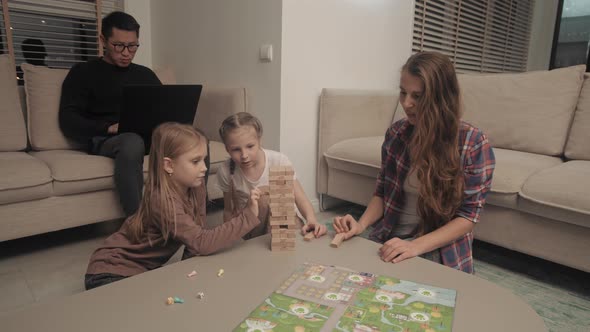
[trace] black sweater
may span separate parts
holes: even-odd
[[[154,72],[146,67],[132,63],[129,67],[123,68],[110,64],[99,58],[88,62],[77,64],[71,69],[63,82],[59,113],[59,121],[62,132],[68,137],[86,145],[93,136],[107,136],[108,127],[113,124],[118,123],[122,104],[123,86],[133,84],[161,84]]]

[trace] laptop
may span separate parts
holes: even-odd
[[[202,89],[202,85],[128,85],[123,87],[123,99],[119,122],[119,133],[132,132],[138,134],[143,138],[147,153],[150,149],[152,132],[159,124],[166,122],[175,122],[193,125]]]

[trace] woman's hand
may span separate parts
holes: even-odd
[[[301,229],[301,235],[305,235],[309,232],[313,232],[313,233],[316,239],[322,236],[327,233],[327,228],[325,225],[321,224],[316,221],[312,221],[308,220],[308,221]]]
[[[362,233],[365,229],[349,214],[343,216],[338,216],[334,218],[333,224],[334,230],[338,233],[344,233],[344,239],[346,240],[354,236]]]
[[[252,214],[253,213],[257,218],[259,214],[259,207],[258,202],[262,194],[261,190],[257,188],[255,188],[250,191],[250,197],[246,207],[251,210]]]
[[[386,262],[398,263],[406,259],[414,257],[422,254],[416,243],[412,241],[404,240],[396,237],[389,240],[379,249],[379,254],[382,260]]]

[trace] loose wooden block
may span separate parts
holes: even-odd
[[[310,241],[315,238],[313,231],[311,231],[306,234],[305,233],[304,240],[306,241]]]
[[[339,233],[335,235],[330,245],[330,246],[334,248],[338,248],[343,241],[344,239],[344,233]]]

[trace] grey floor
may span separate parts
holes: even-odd
[[[0,242],[0,317],[38,302],[54,302],[84,290],[83,279],[89,257],[97,246],[109,235],[118,229],[121,221],[112,221],[11,241]],[[510,290],[530,304],[545,321],[549,331],[589,331],[590,319],[590,274],[558,265],[481,242],[476,241],[474,245],[476,276],[486,279]],[[325,222],[331,220],[333,216],[345,213],[357,214],[360,207],[348,207],[344,206],[318,214],[318,220]],[[208,223],[214,226],[222,221],[222,209],[213,207],[208,214]],[[180,258],[180,251],[168,263],[177,262]]]

